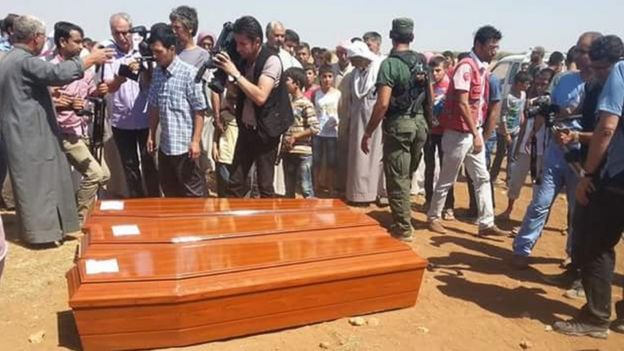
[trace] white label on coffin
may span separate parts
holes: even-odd
[[[91,275],[107,273],[119,273],[119,267],[117,259],[113,258],[114,259],[102,260],[88,259],[85,264],[86,268],[86,274]]]
[[[116,226],[112,226],[112,230],[113,236],[117,237],[126,236],[135,236],[140,235],[140,231],[138,225],[114,225]]]
[[[100,210],[105,211],[120,211],[124,209],[124,203],[123,201],[115,200],[109,200],[105,201],[102,201],[100,206]]]

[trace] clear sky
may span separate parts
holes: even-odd
[[[412,48],[421,51],[431,50],[440,51],[448,49],[462,51],[470,48],[473,34],[480,25],[491,24],[503,31],[502,51],[521,52],[540,44],[548,50],[567,50],[583,31],[595,30],[624,37],[624,0],[594,0],[590,1],[570,0],[534,0],[514,1],[510,0],[472,1],[373,0],[253,1],[233,0],[209,1],[187,0],[183,1],[113,0],[49,0],[45,1],[25,0],[1,0],[0,5],[0,17],[9,12],[34,15],[44,20],[49,32],[56,21],[65,20],[81,25],[88,36],[98,40],[109,39],[108,18],[113,12],[126,11],[133,17],[135,25],[143,24],[147,26],[157,22],[167,22],[171,9],[179,5],[193,6],[198,10],[201,30],[208,30],[217,34],[222,24],[244,15],[254,15],[264,27],[269,20],[280,20],[289,28],[296,30],[302,39],[314,46],[333,48],[339,42],[372,30],[380,32],[384,39],[384,49],[388,50],[390,46],[388,35],[392,18],[401,16],[410,17],[415,21],[415,41]]]

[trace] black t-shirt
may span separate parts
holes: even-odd
[[[601,82],[587,82],[585,88],[585,95],[581,111],[582,113],[582,117],[580,121],[583,132],[593,132],[597,122],[597,111],[598,100],[605,84]],[[589,144],[581,144],[580,155],[583,162],[586,160],[589,149]]]

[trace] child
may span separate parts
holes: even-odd
[[[215,128],[212,151],[212,156],[216,164],[215,170],[217,183],[217,189],[218,197],[226,197],[225,193],[230,177],[230,168],[234,157],[234,153],[238,136],[238,128],[235,116],[235,109],[238,92],[238,88],[229,82],[228,85],[224,106],[221,108],[220,117],[224,127],[223,133],[220,133],[219,129]]]
[[[296,184],[301,183],[301,192],[304,198],[309,198],[314,197],[314,193],[312,179],[312,137],[319,132],[319,125],[313,105],[304,95],[302,90],[305,86],[306,82],[306,75],[303,69],[292,67],[284,72],[286,85],[291,96],[291,102],[293,110],[294,120],[293,124],[285,134],[282,145],[285,174],[286,197],[295,198]]]
[[[503,100],[501,118],[497,132],[497,142],[496,153],[491,170],[491,180],[495,182],[498,176],[503,159],[507,154],[507,183],[510,178],[510,171],[513,166],[514,159],[513,154],[520,130],[520,126],[524,123],[524,112],[526,97],[526,91],[529,87],[531,81],[531,77],[529,73],[520,71],[514,76],[514,82],[507,97]]]
[[[432,128],[424,150],[425,172],[425,186],[426,208],[427,210],[433,194],[436,165],[435,155],[437,150],[440,165],[442,162],[443,154],[441,146],[443,130],[439,125],[437,118],[443,107],[450,80],[447,74],[447,61],[444,56],[438,56],[431,57],[429,64],[432,72],[434,97]],[[442,214],[444,220],[454,220],[454,192],[452,187],[447,196],[444,210]]]
[[[316,92],[314,96],[314,103],[319,122],[320,131],[313,141],[314,171],[314,178],[317,189],[322,184],[326,185],[331,197],[336,196],[335,191],[335,175],[337,164],[337,147],[338,125],[338,105],[341,98],[341,92],[337,89],[333,87],[334,79],[334,73],[331,65],[323,65],[319,68],[320,82],[320,87]],[[321,171],[323,163],[326,163],[324,179],[321,179]]]
[[[535,152],[535,163],[536,167],[542,164],[544,130],[543,125],[539,131],[534,131],[534,118],[529,119],[525,118],[522,125],[517,144],[514,151],[514,157],[515,162],[510,175],[507,194],[508,198],[508,205],[506,210],[501,214],[501,218],[505,219],[509,219],[514,207],[515,200],[519,198],[522,187],[531,167],[531,153]],[[527,99],[529,106],[532,100],[545,94],[555,73],[550,69],[542,69],[536,76],[530,90],[527,95]]]
[[[314,95],[320,86],[316,82],[317,78],[316,67],[312,64],[305,64],[304,69],[306,78],[306,82],[303,95],[310,100],[312,103]]]

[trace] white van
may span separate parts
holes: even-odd
[[[498,77],[501,83],[502,89],[502,96],[506,96],[508,94],[512,84],[514,76],[519,72],[523,63],[529,63],[531,52],[523,54],[512,55],[506,56],[494,64],[493,68],[490,71]],[[551,53],[546,53],[543,62],[547,62]]]

